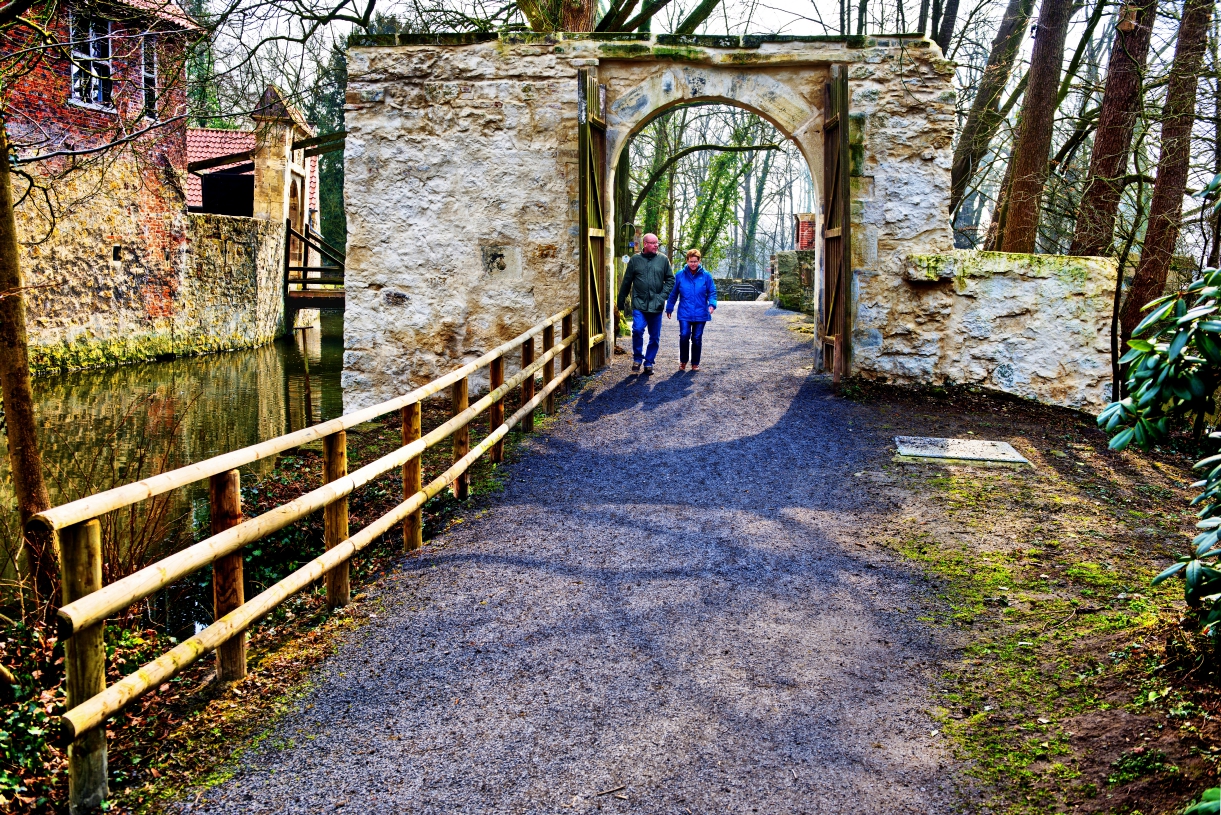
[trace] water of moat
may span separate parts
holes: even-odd
[[[342,313],[323,313],[321,328],[303,329],[260,348],[36,377],[33,381],[41,446],[53,505],[247,446],[342,414]],[[136,517],[118,537],[140,539],[154,532],[158,539],[147,544],[163,553],[205,536],[208,523],[206,480],[178,491],[154,511],[157,518]],[[211,621],[209,570],[201,571],[194,585],[183,586],[150,607],[148,624],[186,634],[199,622]],[[0,432],[0,539],[11,552],[17,526],[7,448]],[[276,462],[266,459],[242,468],[242,485],[253,484],[272,470]],[[0,566],[0,580],[10,582],[15,572],[8,557]]]

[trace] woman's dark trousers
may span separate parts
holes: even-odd
[[[685,364],[689,361],[694,365],[700,364],[702,345],[702,336],[707,321],[689,321],[680,319],[680,363]]]

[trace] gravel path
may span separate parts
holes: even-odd
[[[910,612],[932,603],[912,567],[869,543],[861,530],[899,522],[894,500],[870,492],[853,473],[887,460],[890,441],[867,407],[832,396],[827,380],[810,374],[808,340],[784,327],[785,314],[756,303],[726,303],[707,332],[703,371],[676,373],[677,323],[667,320],[658,373],[648,380],[629,373],[624,355],[560,413],[511,471],[507,490],[376,588],[386,609],[325,664],[314,691],[241,763],[235,776],[184,809],[191,812],[544,813],[603,810],[637,813],[944,813],[956,811],[952,762],[929,715],[931,686],[948,648]]]

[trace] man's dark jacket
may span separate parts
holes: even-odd
[[[619,289],[617,302],[621,312],[626,312],[627,296],[630,289],[632,293],[632,309],[647,313],[661,312],[675,284],[675,276],[668,259],[658,252],[650,258],[642,254],[635,254],[628,263]]]

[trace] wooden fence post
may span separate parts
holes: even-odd
[[[464,377],[451,385],[451,416],[455,416],[469,408],[468,377]],[[469,438],[469,425],[464,427],[452,433],[453,445],[453,454],[452,458],[455,463],[465,456],[470,451]],[[469,495],[469,471],[464,471],[453,483],[453,493],[458,500],[465,500]]]
[[[535,396],[535,378],[533,374],[525,378],[521,385],[521,405],[523,406]],[[532,337],[524,341],[522,348],[522,368],[524,369],[533,363],[535,359],[534,338]],[[531,433],[534,429],[534,411],[530,410],[524,416],[521,422],[522,432]]]
[[[504,384],[504,356],[499,356],[491,361],[489,370],[490,378],[489,388],[493,391]],[[495,431],[504,421],[504,400],[503,396],[491,405],[488,410],[489,418],[489,432]],[[494,444],[490,450],[489,458],[492,463],[502,463],[504,456],[504,447],[503,439]]]
[[[235,469],[209,477],[210,531],[214,535],[243,522],[240,489],[240,472]],[[214,619],[219,619],[244,604],[243,552],[237,551],[217,559],[213,565]],[[223,644],[217,649],[217,678],[224,682],[238,681],[246,676],[246,635],[244,633]]]
[[[554,324],[544,327],[542,338],[542,351],[544,355],[554,347]],[[553,357],[543,364],[543,386],[548,385],[555,377],[555,358]],[[555,401],[554,390],[545,398],[545,412],[549,417],[555,414]]]
[[[329,483],[347,475],[346,432],[341,430],[323,438],[324,480]],[[324,536],[325,548],[329,550],[348,538],[348,497],[344,496],[327,505],[324,509]],[[327,572],[325,579],[328,605],[331,609],[347,605],[350,601],[350,561],[346,561]]]
[[[63,601],[65,605],[102,588],[102,559],[100,523],[94,518],[59,531]],[[77,738],[68,748],[69,792],[69,807],[72,814],[97,808],[108,796],[107,773],[107,746],[104,726],[93,729]],[[77,632],[66,641],[64,650],[68,709],[74,708],[106,689],[105,666],[104,621]]]
[[[561,370],[567,370],[572,363],[573,352],[571,343],[563,349],[561,353]],[[562,318],[562,339],[566,339],[572,335],[572,315],[568,314]],[[569,393],[570,389],[571,377],[564,380],[563,389],[565,394]]]
[[[405,406],[402,410],[402,441],[405,446],[421,438],[421,406],[419,401]],[[404,463],[402,471],[404,501],[422,489],[422,473],[421,468],[422,456],[417,456]],[[422,547],[422,509],[418,509],[403,521],[404,549],[412,552]]]

